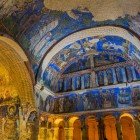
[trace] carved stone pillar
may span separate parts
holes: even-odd
[[[54,131],[53,128],[49,128],[48,130],[47,128],[47,139],[45,140],[53,140]]]
[[[45,127],[41,127],[39,128],[39,132],[38,139],[41,140],[47,140],[46,136],[47,138],[47,128]]]
[[[54,135],[53,136],[53,140],[58,140],[59,134],[59,127],[54,127],[53,130]]]
[[[105,131],[103,119],[102,118],[98,120],[98,128],[99,132],[98,130],[99,134],[99,140],[104,140],[105,136]]]
[[[72,127],[68,127],[70,128],[64,128],[65,132],[65,140],[73,140],[73,132],[74,128]]]
[[[64,128],[64,132],[66,132],[64,133],[66,135],[64,136],[65,137],[65,140],[69,140],[69,131],[71,131],[69,130],[69,124],[68,121],[69,121],[69,118],[66,117],[64,118],[64,122],[65,122],[65,128]],[[73,131],[73,130],[72,130]],[[73,132],[72,133],[73,133]]]
[[[88,140],[88,127],[85,121],[85,118],[83,118],[82,120],[81,118],[81,122],[82,126],[81,128],[82,134],[82,140]]]
[[[118,140],[123,140],[122,131],[121,124],[119,120],[120,119],[116,119],[116,128]]]
[[[64,129],[65,135],[65,140],[68,140],[69,138],[69,128],[65,127]]]

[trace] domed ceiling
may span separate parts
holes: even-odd
[[[45,64],[45,58],[50,51],[54,48],[59,49],[60,48],[55,48],[56,45],[68,36],[80,31],[96,27],[109,26],[118,26],[126,29],[132,33],[137,36],[140,35],[140,4],[139,0],[135,0],[131,1],[126,0],[120,1],[122,0],[97,0],[99,1],[91,0],[92,1],[84,0],[73,0],[69,1],[61,0],[63,1],[53,0],[10,0],[1,0],[0,3],[0,28],[1,34],[5,33],[9,35],[15,39],[23,48],[27,54],[29,58],[32,65],[37,82],[43,83],[45,86],[53,91],[57,92],[56,88],[57,84],[56,84],[63,76],[65,74],[88,69],[90,68],[91,56],[94,57],[94,61],[95,63],[98,57],[103,56],[105,60],[110,64],[123,62],[128,60],[131,65],[136,66],[137,71],[139,71],[138,61],[140,52],[138,50],[136,45],[130,41],[122,37],[110,35],[103,35],[101,34],[97,36],[93,35],[94,36],[89,35],[88,37],[82,37],[70,43],[66,43],[63,48],[54,55],[56,56],[52,56],[49,62]],[[103,62],[100,64],[103,65]]]

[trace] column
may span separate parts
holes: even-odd
[[[65,136],[65,140],[68,140],[69,138],[69,128],[67,127],[64,128]]]
[[[53,134],[53,140],[58,140],[59,138],[59,127],[55,127],[53,128],[53,132],[54,136]]]
[[[65,140],[73,140],[73,132],[74,128],[72,127],[66,127],[65,129],[64,127],[65,135]]]
[[[99,131],[98,130],[99,134],[99,140],[104,140],[105,136],[105,130],[103,120],[102,118],[98,120],[99,124],[98,122],[98,129]]]
[[[86,123],[85,124],[85,119],[81,121],[82,127],[81,129],[82,133],[82,140],[88,140],[89,139],[88,136],[88,127]]]
[[[119,118],[117,118],[116,121],[116,128],[118,140],[123,140],[122,131],[121,124],[119,120]]]
[[[53,128],[48,128],[47,131],[47,139],[45,140],[53,140],[53,133],[54,135],[53,131],[54,132]]]
[[[65,140],[73,140],[73,133],[74,127],[73,126],[69,126],[69,118],[66,117],[64,120],[65,124],[64,133],[65,131]]]
[[[54,130],[53,129],[52,122],[47,122],[47,139],[45,140],[53,140]]]
[[[136,118],[134,121],[135,132],[136,136],[136,140],[140,140],[140,121]]]
[[[41,117],[40,121],[39,130],[38,139],[41,140],[46,140],[47,138],[47,129],[48,123],[45,119],[44,121],[44,118]],[[34,136],[34,131],[36,130],[33,130],[33,134]]]
[[[41,140],[46,140],[47,138],[46,139],[47,135],[46,136],[47,132],[47,128],[45,127],[41,127],[39,128],[39,132],[38,139]]]

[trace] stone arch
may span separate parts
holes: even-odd
[[[82,30],[74,33],[68,36],[63,39],[50,49],[50,50],[44,57],[44,58],[40,64],[40,66],[38,72],[38,79],[39,81],[42,77],[47,67],[51,61],[54,56],[63,49],[67,46],[77,41],[78,40],[84,39],[92,36],[93,37],[111,36],[120,37],[129,42],[133,44],[136,48],[136,49],[140,50],[139,43],[140,45],[140,41],[137,36],[136,36],[132,33],[129,31],[125,29],[120,27],[110,26],[100,26],[102,27],[98,27],[87,29]],[[132,57],[128,55],[130,54],[126,54],[133,60],[133,65],[137,67],[138,70],[140,70],[138,61],[139,59],[139,57],[131,58]],[[57,81],[55,76],[55,78],[52,80],[52,82]],[[128,46],[130,45],[125,45],[126,49],[128,49]]]
[[[54,123],[54,133],[53,140],[64,140],[64,120],[61,118],[59,118],[55,120]]]
[[[101,26],[103,27],[98,27],[87,29],[80,31],[77,32],[70,35],[66,37],[55,45],[47,54],[44,58],[43,62],[42,63],[42,72],[44,72],[45,68],[45,66],[47,66],[54,55],[56,54],[65,47],[65,46],[70,44],[78,40],[91,36],[95,37],[98,36],[108,36],[106,35],[114,36],[118,36],[123,38],[131,42],[139,49],[140,49],[139,44],[140,44],[140,40],[135,36],[131,34],[130,33],[130,32],[125,29],[120,27],[110,26]]]
[[[73,117],[69,119],[69,127],[71,130],[70,135],[71,139],[76,140],[81,140],[82,138],[81,126],[81,122],[79,118],[77,117]]]
[[[128,117],[132,119],[133,120],[134,120],[134,116],[132,114],[128,113],[124,113],[120,115],[120,119],[123,117]]]
[[[1,44],[2,42],[7,44],[8,45],[12,48],[15,50],[13,51],[17,51],[16,52],[23,60],[24,61],[28,61],[28,59],[26,55],[22,49],[16,42],[9,38],[2,36],[0,36],[0,40]]]
[[[64,121],[62,118],[59,118],[55,120],[54,123],[54,127],[58,127],[61,122]]]
[[[18,44],[11,40],[11,39],[5,37],[1,37],[0,35],[0,64],[6,69],[9,74],[10,78],[9,85],[12,85],[17,88],[16,89],[17,91],[22,104],[30,103],[32,107],[36,108],[35,107],[35,102],[33,92],[34,92],[33,88],[33,84],[31,76],[29,71],[28,70],[27,65],[26,67],[25,62],[28,62],[28,60],[25,54]]]
[[[71,117],[69,120],[69,127],[73,127],[74,122],[80,118],[77,117]]]

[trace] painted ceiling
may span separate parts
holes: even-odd
[[[94,63],[95,67],[105,66],[106,65],[123,62],[127,60],[129,64],[134,65],[132,64],[137,63],[137,69],[139,72],[139,65],[137,60],[139,60],[140,52],[132,43],[120,37],[114,36],[98,36],[94,37],[88,37],[81,40],[77,40],[77,41],[71,44],[66,46],[59,52],[55,55],[54,55],[44,72],[40,71],[38,80],[41,81],[49,88],[53,87],[55,84],[57,80],[64,76],[62,75],[65,74],[69,74],[78,71],[86,70],[87,69],[91,69],[90,55],[91,56],[95,58]]]
[[[9,0],[0,0],[0,28],[1,34],[5,33],[12,37],[21,45],[28,56],[32,65],[36,79],[39,82],[45,84],[46,87],[51,89],[51,85],[53,85],[53,81],[57,80],[61,77],[62,73],[65,73],[72,63],[76,63],[82,59],[84,62],[88,60],[90,53],[97,57],[105,53],[109,56],[113,54],[117,61],[121,62],[122,59],[127,60],[125,59],[135,60],[131,63],[138,62],[140,53],[136,48],[134,44],[124,39],[117,36],[100,36],[94,37],[90,36],[86,38],[81,39],[68,45],[66,44],[64,48],[52,58],[49,64],[45,66],[44,70],[41,69],[42,62],[49,51],[61,40],[69,35],[81,30],[89,28],[104,26],[106,25],[119,26],[132,30],[136,35],[140,35],[140,0],[127,1],[129,0],[97,0],[99,1],[91,0],[92,1],[84,0],[73,0],[69,1],[63,0],[61,2],[57,0]],[[119,54],[120,58],[117,57]]]

